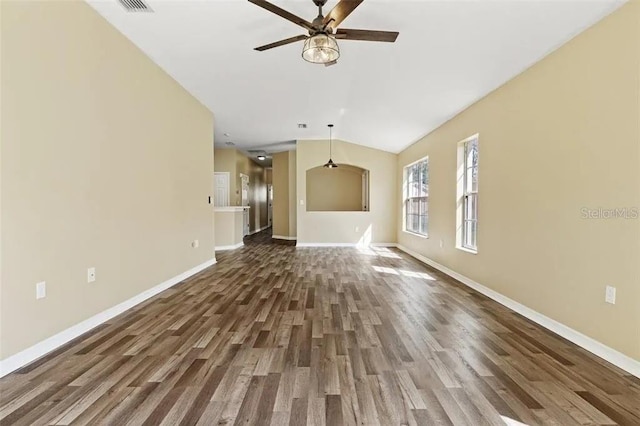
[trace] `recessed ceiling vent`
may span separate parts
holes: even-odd
[[[118,0],[123,7],[124,7],[127,12],[154,12],[144,1],[140,0]]]

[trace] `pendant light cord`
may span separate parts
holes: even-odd
[[[329,168],[333,168],[338,167],[337,164],[334,163],[332,159],[332,130],[333,124],[328,124],[328,126],[330,130],[330,156],[329,160],[324,166],[324,167]]]
[[[332,159],[332,126],[330,126],[330,159]]]
[[[330,132],[330,161],[332,158],[332,132],[333,124],[328,124],[328,125]]]

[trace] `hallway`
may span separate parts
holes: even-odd
[[[243,241],[245,245],[253,245],[272,244],[272,227],[268,227],[268,228],[264,230],[251,235],[248,235],[244,237]]]

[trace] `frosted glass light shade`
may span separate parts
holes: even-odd
[[[302,55],[303,59],[309,62],[319,64],[325,64],[336,60],[339,58],[340,54],[339,48],[335,38],[326,34],[317,34],[306,39],[304,43]]]

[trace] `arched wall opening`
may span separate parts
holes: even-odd
[[[311,168],[306,171],[306,211],[369,211],[369,171],[354,165],[339,164],[337,168],[326,168],[322,166]]]

